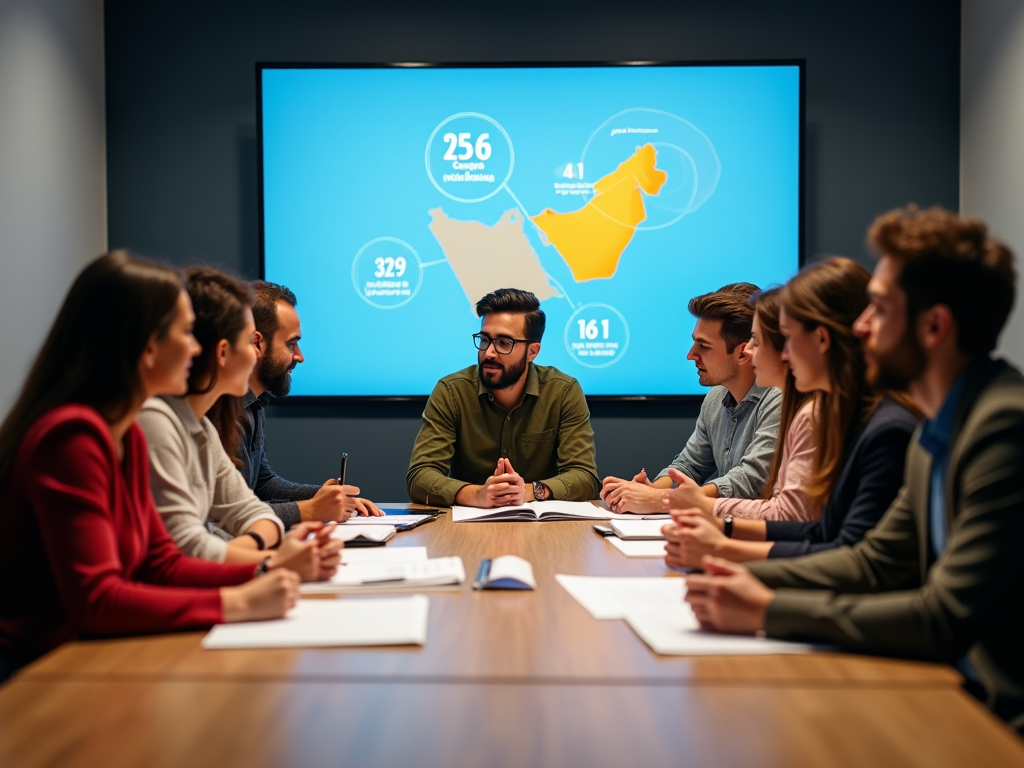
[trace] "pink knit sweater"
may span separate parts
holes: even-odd
[[[821,506],[812,506],[804,489],[811,475],[816,448],[813,437],[814,403],[812,398],[797,413],[786,434],[777,481],[771,499],[754,499],[722,498],[715,500],[714,514],[719,517],[730,515],[735,518],[766,520],[812,521],[821,518]]]

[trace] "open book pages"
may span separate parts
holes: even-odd
[[[300,600],[283,619],[218,625],[212,628],[202,641],[203,649],[332,647],[339,646],[423,645],[426,639],[429,599],[422,595],[366,600]]]
[[[512,506],[487,509],[458,506],[452,508],[452,522],[524,522],[543,521],[637,519],[635,515],[622,515],[611,512],[603,505],[597,506],[589,502],[556,501],[539,501],[529,502],[521,506]],[[660,515],[662,519],[667,519],[668,515]]]
[[[664,540],[624,540],[610,535],[605,540],[626,556],[632,558],[664,558],[666,554]]]
[[[428,559],[426,547],[419,546],[403,547],[393,546],[391,547],[383,547],[352,549],[343,549],[341,555],[341,562],[345,565],[352,565],[370,563],[389,563],[424,562]]]
[[[512,555],[504,555],[490,561],[490,566],[485,573],[481,573],[480,577],[474,585],[474,589],[536,589],[536,583],[531,564],[525,559]]]
[[[805,653],[817,649],[812,645],[748,636],[718,634],[701,630],[698,622],[689,604],[682,602],[671,607],[631,609],[626,612],[625,618],[631,627],[650,648],[658,654],[671,655],[741,655],[760,654]]]
[[[623,619],[627,611],[648,608],[658,610],[680,605],[686,590],[684,578],[671,576],[659,577],[594,577],[557,574],[555,578],[596,620]]]
[[[359,540],[385,543],[396,535],[396,529],[394,525],[346,525],[337,525],[331,533],[331,537],[347,542]]]
[[[651,520],[647,519],[621,520],[617,519],[610,522],[610,527],[621,540],[665,540],[661,529],[671,519]]]
[[[386,590],[399,591],[409,591],[423,588],[454,587],[465,582],[465,574],[461,557],[444,557],[419,561],[391,562],[364,562],[341,566],[330,580],[319,582],[305,583],[300,586],[300,593],[307,594],[343,592],[361,592]]]

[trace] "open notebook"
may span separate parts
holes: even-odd
[[[452,522],[501,522],[564,521],[587,520],[637,519],[636,515],[622,515],[611,512],[604,505],[599,506],[586,502],[557,501],[533,501],[520,506],[512,506],[487,509],[458,506],[452,508]],[[658,517],[668,518],[667,514]]]

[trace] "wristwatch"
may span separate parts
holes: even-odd
[[[734,520],[731,515],[728,515],[723,518],[723,532],[726,538],[732,538],[732,533]]]
[[[259,564],[255,572],[255,576],[260,576],[268,572],[270,568],[269,564],[272,557],[267,557]]]
[[[547,500],[550,495],[550,489],[540,481],[535,481],[533,484],[533,491],[535,499],[541,501]]]

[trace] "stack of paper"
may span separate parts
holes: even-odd
[[[633,558],[664,558],[666,554],[664,540],[624,540],[610,535],[606,540],[626,556]]]
[[[666,540],[661,530],[667,521],[665,519],[655,520],[644,519],[624,520],[615,519],[609,525],[620,539],[627,540]]]
[[[393,590],[407,591],[414,589],[437,587],[454,587],[464,582],[465,574],[461,557],[446,557],[426,560],[400,561],[389,560],[365,561],[341,566],[333,577],[326,581],[302,584],[299,591],[304,594]]]
[[[805,653],[816,649],[812,645],[748,636],[719,634],[702,630],[689,603],[680,603],[669,608],[628,610],[625,619],[642,640],[656,653],[666,655],[735,655]]]
[[[596,620],[625,619],[633,629],[656,653],[670,655],[716,655],[803,653],[821,648],[810,645],[745,636],[717,634],[701,630],[690,606],[683,599],[686,591],[684,579],[675,577],[593,577],[560,575],[555,578]]]
[[[301,600],[283,619],[220,625],[214,627],[201,642],[204,649],[319,647],[384,645],[423,645],[426,641],[428,598],[422,595],[408,597],[366,600]]]

